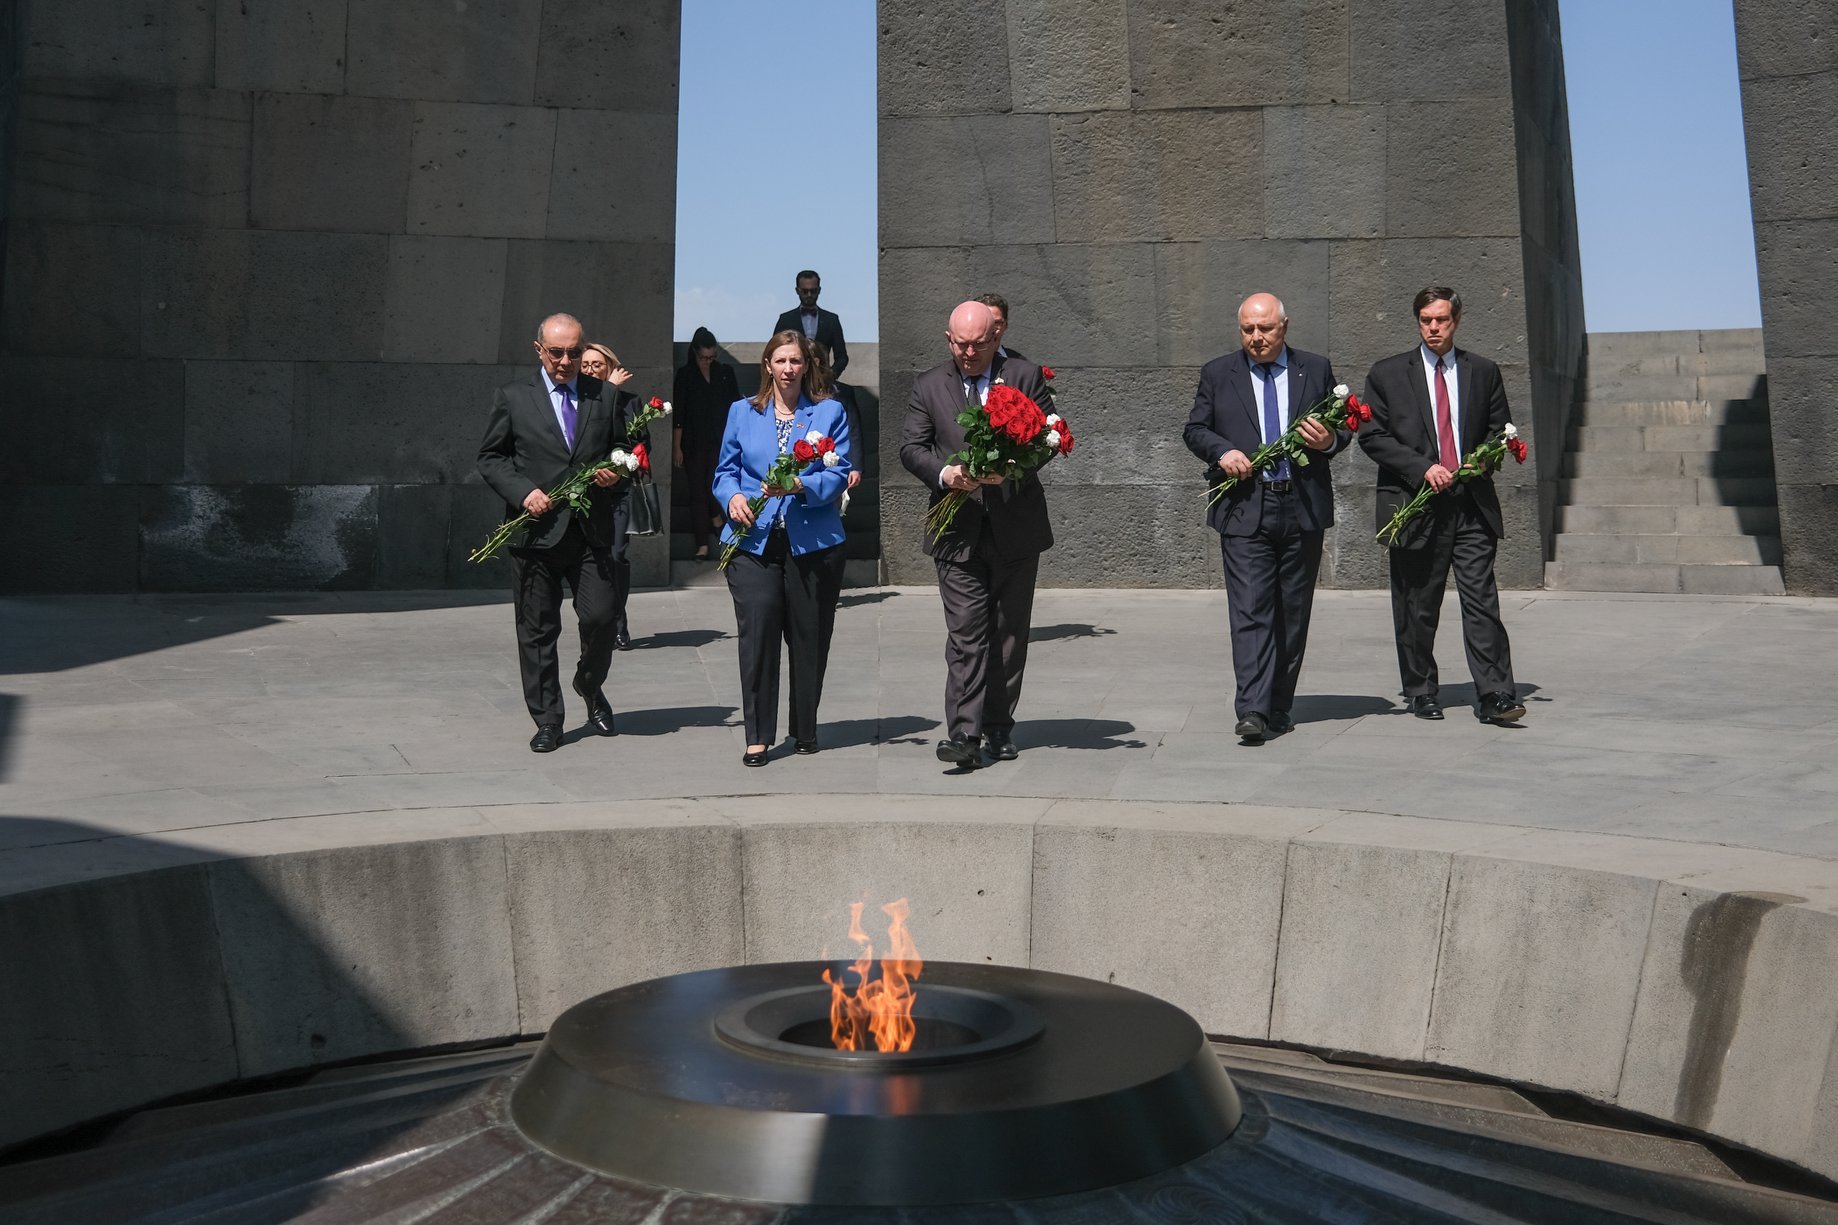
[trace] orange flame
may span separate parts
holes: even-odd
[[[867,1050],[871,1039],[876,1051],[910,1051],[917,1032],[912,1016],[914,983],[924,966],[905,923],[910,913],[907,899],[902,898],[880,908],[889,918],[889,955],[882,959],[880,978],[870,981],[874,952],[872,942],[861,927],[862,901],[851,904],[850,938],[860,946],[860,955],[851,968],[859,984],[852,995],[841,980],[825,968],[822,977],[832,988],[830,1013],[833,1047],[840,1050]]]

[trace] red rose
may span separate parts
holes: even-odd
[[[654,410],[663,408],[663,402],[660,397],[654,396],[648,402],[647,407]]]
[[[1050,380],[1055,378],[1055,372],[1050,366],[1044,366],[1040,367],[1043,378]]]
[[[824,455],[833,452],[835,448],[834,440],[829,436],[822,436],[815,445],[815,449],[818,455]]]
[[[1520,439],[1516,437],[1508,440],[1507,444],[1517,463],[1521,463],[1525,461],[1528,451],[1527,445]]]
[[[1057,450],[1060,455],[1067,455],[1072,451],[1074,444],[1073,434],[1068,423],[1062,418],[1061,423],[1056,427],[1060,434],[1060,442]]]
[[[632,448],[632,453],[638,464],[638,474],[642,476],[649,475],[651,468],[647,445],[639,443]]]
[[[1018,443],[1028,443],[1037,438],[1045,427],[1044,415],[1038,406],[1025,394],[1004,383],[992,387],[984,407],[993,428]]]
[[[816,458],[817,452],[810,442],[804,439],[799,439],[793,445],[793,456],[801,463],[808,463]]]

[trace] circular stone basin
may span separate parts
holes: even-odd
[[[830,988],[820,980],[826,962],[798,962],[693,972],[635,984],[588,999],[561,1014],[511,1095],[511,1116],[526,1137],[557,1155],[603,1173],[691,1192],[781,1203],[888,1206],[961,1203],[1067,1194],[1139,1179],[1190,1161],[1226,1141],[1242,1116],[1238,1096],[1196,1022],[1176,1007],[1139,992],[1072,976],[1007,967],[929,962],[916,985],[914,1014],[920,1040],[910,1052],[837,1051],[828,1047]]]

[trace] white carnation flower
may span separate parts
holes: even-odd
[[[622,449],[614,449],[609,456],[609,461],[615,465],[622,466],[628,463],[631,457],[628,452]]]
[[[1057,413],[1048,413],[1045,418],[1045,422],[1048,427],[1057,427],[1062,423],[1062,419]]]
[[[1503,428],[1504,437],[1508,439],[1516,438],[1518,434],[1516,427],[1512,422],[1507,422]]]
[[[671,414],[673,407],[670,401],[664,401],[661,408],[661,412],[663,415],[667,415]]]
[[[805,441],[815,447],[824,437],[821,431],[813,429],[806,434]]]
[[[1334,397],[1338,399],[1344,399],[1348,397],[1350,393],[1350,387],[1344,383],[1336,385],[1333,391]]]
[[[833,468],[839,464],[841,458],[838,452],[833,450],[823,454],[822,460],[823,466],[827,468]]]
[[[1050,429],[1047,433],[1044,440],[1045,444],[1051,448],[1056,448],[1060,445],[1061,439],[1061,435],[1059,431],[1055,429]]]

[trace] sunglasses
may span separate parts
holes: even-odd
[[[579,359],[585,350],[581,347],[568,348],[546,347],[544,351],[553,360],[561,360],[565,357],[571,359]]]

